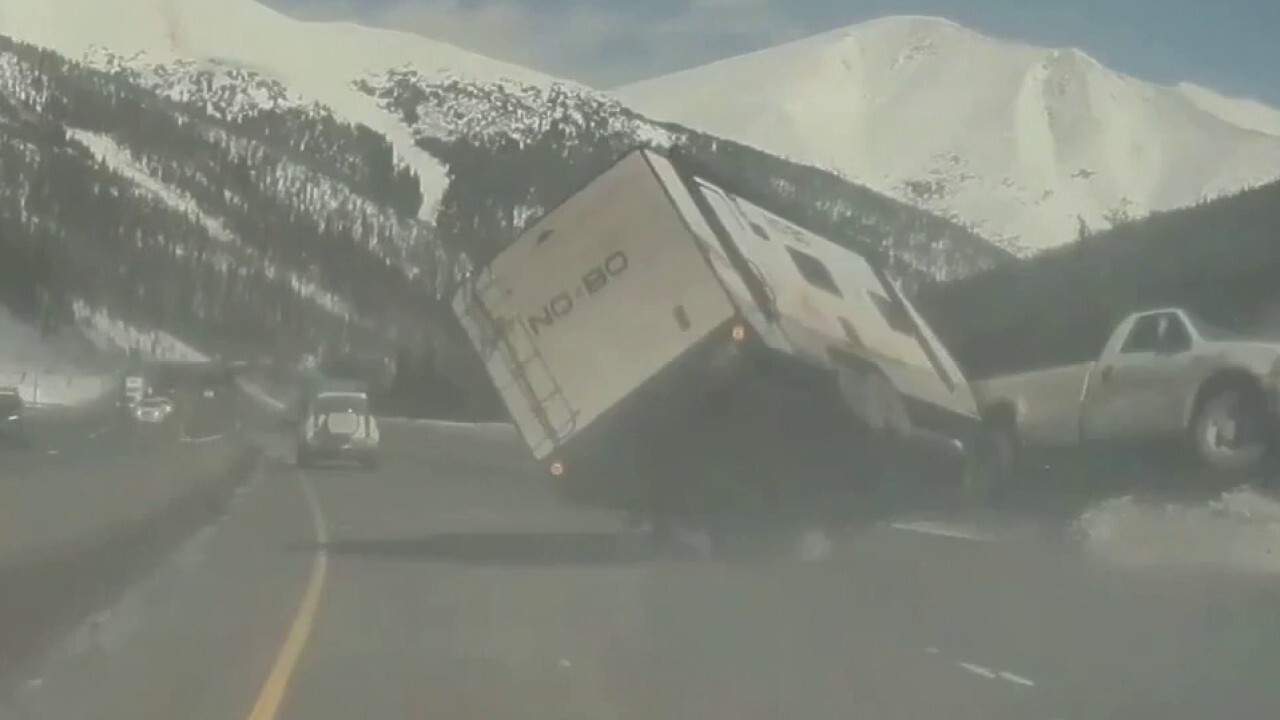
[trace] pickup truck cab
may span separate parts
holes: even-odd
[[[1280,342],[1269,342],[1218,329],[1183,308],[1161,308],[1131,314],[1117,325],[1096,360],[992,378],[972,383],[988,433],[988,445],[999,459],[993,464],[998,474],[1011,472],[1022,454],[1039,449],[1069,449],[1095,445],[1181,439],[1199,460],[1217,475],[1238,476],[1256,471],[1276,439],[1277,390],[1280,386]]]

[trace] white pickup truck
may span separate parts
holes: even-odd
[[[971,383],[988,431],[989,444],[1000,460],[993,466],[1000,470],[989,482],[1005,482],[1023,454],[1033,450],[1082,448],[1088,445],[1180,440],[1218,477],[1235,477],[1256,472],[1276,437],[1277,391],[1280,386],[1280,342],[1267,342],[1213,327],[1183,308],[1165,308],[1133,313],[1118,324],[1096,360],[992,378]]]

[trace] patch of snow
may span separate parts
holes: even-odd
[[[693,127],[808,164],[833,168],[841,175],[912,204],[962,221],[989,238],[1002,238],[1029,253],[1073,240],[1081,217],[1094,229],[1106,228],[1121,209],[1133,217],[1184,206],[1280,177],[1280,112],[1251,101],[1229,100],[1198,88],[1160,86],[1114,72],[1079,50],[1044,48],[986,37],[944,19],[912,16],[884,18],[621,87],[612,94],[645,115]]]
[[[238,238],[220,220],[205,213],[194,199],[185,193],[152,177],[136,160],[127,148],[123,148],[107,135],[69,128],[68,137],[85,146],[101,162],[115,172],[136,184],[140,189],[165,203],[172,208],[192,218],[204,226],[213,238],[224,243],[238,243]]]
[[[17,389],[24,402],[30,406],[72,406],[92,404],[117,387],[115,376],[104,374],[91,375],[81,374],[68,374],[64,372],[48,372],[36,369],[17,371],[0,371],[0,387],[12,387]]]
[[[159,330],[143,330],[113,317],[103,310],[92,308],[78,300],[74,305],[74,312],[89,339],[105,351],[136,351],[141,357],[151,360],[208,361],[208,357],[170,334]]]
[[[45,338],[38,329],[20,321],[4,308],[0,308],[0,387],[15,387],[26,403],[33,405],[71,405],[92,402],[114,387],[113,379],[109,374],[94,372],[88,363],[77,361],[82,353],[63,337]]]
[[[6,308],[0,306],[0,367],[9,370],[24,368],[66,368],[71,364],[60,350],[50,344],[37,328],[19,320]]]
[[[1183,566],[1222,567],[1249,572],[1271,574],[1280,573],[1280,501],[1250,489],[1229,491],[1213,502],[1193,505],[1155,505],[1141,503],[1130,497],[1108,500],[1089,509],[1076,521],[1076,528],[1089,550],[1110,562],[1132,566]]]

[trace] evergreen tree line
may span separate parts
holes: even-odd
[[[155,199],[141,194],[124,179],[97,171],[87,153],[77,147],[40,145],[22,140],[0,144],[0,282],[6,304],[16,312],[51,329],[71,320],[72,300],[82,298],[92,306],[108,308],[116,316],[140,326],[165,329],[205,348],[277,342],[282,335],[302,347],[315,340],[309,332],[334,319],[300,298],[286,285],[269,278],[259,269],[244,264],[215,262],[217,244],[204,226]]]
[[[978,376],[1096,358],[1114,326],[1125,314],[1152,307],[1174,305],[1190,308],[1210,322],[1235,330],[1280,335],[1280,185],[1279,181],[1191,207],[1152,215],[1096,234],[1083,229],[1074,243],[952,283],[933,286],[922,293],[921,306],[971,375]]]

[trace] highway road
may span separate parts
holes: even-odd
[[[267,440],[267,459],[218,520],[185,543],[154,573],[131,587],[113,605],[10,675],[13,689],[0,703],[0,716],[27,720],[136,718],[338,720],[388,718],[555,720],[977,719],[986,720],[1280,718],[1280,576],[1227,570],[1119,566],[1086,552],[1046,514],[1027,514],[1019,520],[946,518],[946,525],[875,521],[839,541],[824,561],[722,562],[697,557],[648,559],[620,539],[615,518],[557,504],[506,430],[388,424],[382,466],[374,474],[346,468],[297,471],[280,437]]]
[[[109,604],[117,591],[145,573],[190,531],[204,523],[243,478],[256,452],[237,430],[235,408],[212,399],[180,397],[176,414],[163,424],[135,423],[103,406],[90,412],[36,409],[29,411],[26,441],[0,443],[0,683],[32,653],[98,608]]]

